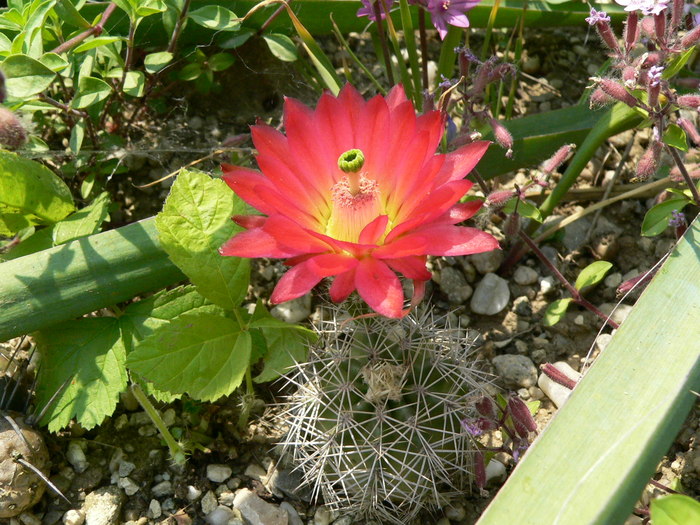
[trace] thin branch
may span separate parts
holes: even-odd
[[[60,54],[65,52],[71,49],[78,44],[91,36],[98,36],[104,31],[104,26],[109,18],[116,8],[116,4],[112,2],[106,8],[100,20],[97,24],[56,47],[52,51],[53,53]]]

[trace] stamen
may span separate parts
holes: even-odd
[[[333,203],[331,216],[327,224],[326,233],[334,238],[351,242],[357,242],[361,231],[368,224],[382,214],[379,196],[379,187],[376,181],[366,178],[360,173],[348,173],[348,176],[344,177],[335,184],[332,189],[332,199]]]

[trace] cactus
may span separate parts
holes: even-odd
[[[288,378],[296,390],[286,401],[283,417],[289,428],[282,445],[304,474],[304,481],[312,486],[315,497],[322,496],[330,507],[352,510],[363,516],[387,522],[406,524],[422,509],[442,506],[452,497],[468,489],[472,481],[475,446],[471,436],[462,429],[461,421],[474,413],[474,402],[483,396],[490,379],[476,364],[473,346],[458,327],[437,327],[445,319],[435,319],[431,312],[395,320],[378,317],[358,317],[343,323],[341,317],[349,315],[336,308],[320,333],[319,343],[311,350],[308,362],[299,365]]]

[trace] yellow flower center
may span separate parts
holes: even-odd
[[[382,214],[378,185],[376,181],[366,178],[362,173],[348,173],[348,175],[337,182],[332,188],[332,207],[331,214],[327,223],[326,234],[331,237],[339,240],[351,242],[358,242],[359,236],[365,226]]]

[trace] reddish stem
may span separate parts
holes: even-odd
[[[104,26],[111,15],[117,7],[115,3],[110,3],[105,10],[99,22],[95,25],[58,46],[52,50],[53,53],[60,54],[69,50],[84,40],[91,36],[98,36],[104,31]]]

